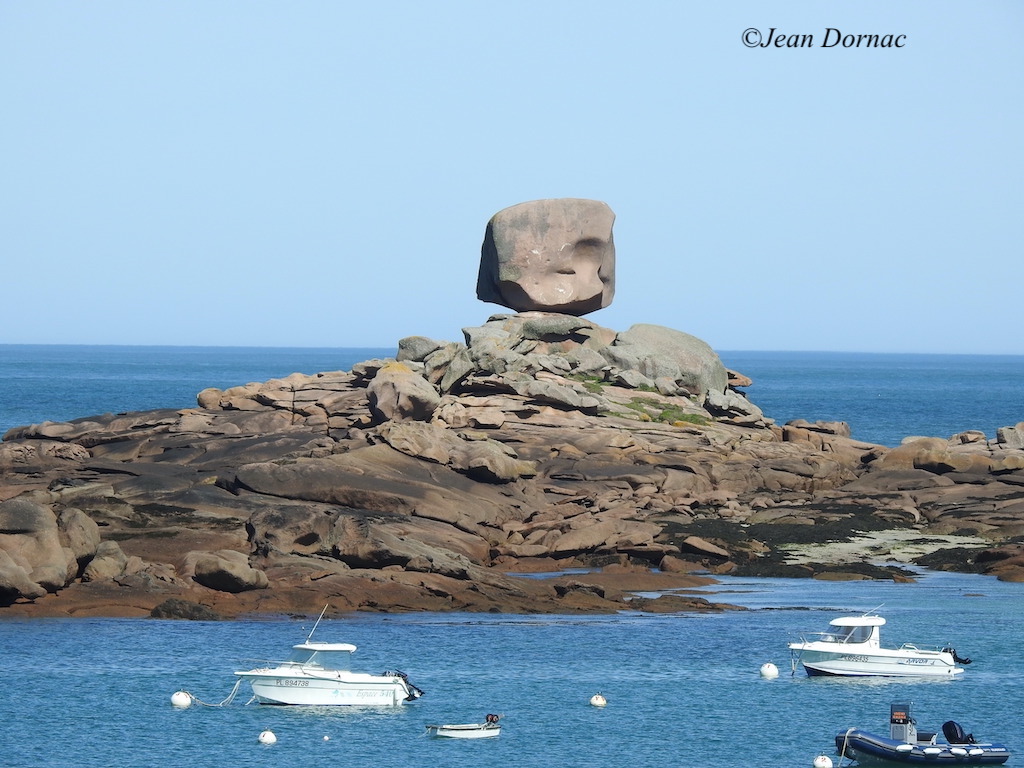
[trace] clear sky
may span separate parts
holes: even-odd
[[[589,319],[616,330],[650,322],[695,334],[719,350],[815,350],[1024,354],[1024,269],[1020,244],[1024,191],[1024,2],[991,1],[717,2],[588,0],[349,2],[338,0],[0,0],[0,342],[276,346],[391,346],[408,334],[461,341],[461,330],[506,310],[474,296],[480,246],[488,218],[504,207],[536,198],[579,197],[603,200],[616,212],[616,298]],[[843,47],[839,35],[887,35],[902,47]],[[803,47],[751,46],[781,36]]]

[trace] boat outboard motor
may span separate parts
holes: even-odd
[[[966,665],[973,663],[971,659],[967,657],[959,657],[955,649],[950,646],[942,649],[943,651],[951,654],[955,663]]]
[[[399,670],[388,670],[382,673],[385,676],[395,676],[400,678],[405,684],[409,690],[409,694],[405,700],[408,701],[412,701],[422,696],[425,692],[410,682],[407,674]]]
[[[917,743],[916,723],[911,716],[911,703],[892,703],[890,709],[890,738],[895,741],[910,743]]]
[[[967,734],[959,723],[952,721],[948,721],[942,724],[943,735],[950,744],[972,744],[976,742],[972,734]]]

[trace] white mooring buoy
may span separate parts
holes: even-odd
[[[600,693],[596,693],[590,700],[590,704],[596,707],[604,707],[607,705],[607,701],[605,697]]]
[[[824,754],[821,754],[814,759],[813,764],[813,768],[833,768],[833,762],[830,757]]]
[[[260,733],[258,737],[258,741],[262,744],[270,745],[271,744],[275,744],[277,741],[277,737],[271,730],[265,730]]]
[[[186,709],[190,707],[192,703],[192,698],[190,694],[184,691],[177,691],[172,695],[171,700],[172,705],[177,708]]]
[[[762,665],[760,669],[760,674],[763,678],[772,679],[779,677],[779,671],[776,665],[770,662],[769,662]]]

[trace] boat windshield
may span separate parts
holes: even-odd
[[[864,643],[871,639],[874,627],[869,626],[830,626],[828,631],[822,634],[825,641],[841,643]]]
[[[322,650],[296,649],[287,660],[288,663],[299,665],[312,665],[319,666],[325,669],[342,670],[349,670],[351,655],[351,651],[339,650],[328,651]]]

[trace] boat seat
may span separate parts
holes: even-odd
[[[921,731],[917,731],[916,737],[918,743],[934,743],[937,734],[934,732]]]
[[[975,740],[972,734],[967,734],[959,723],[952,721],[947,721],[942,726],[943,735],[950,744],[974,744]]]

